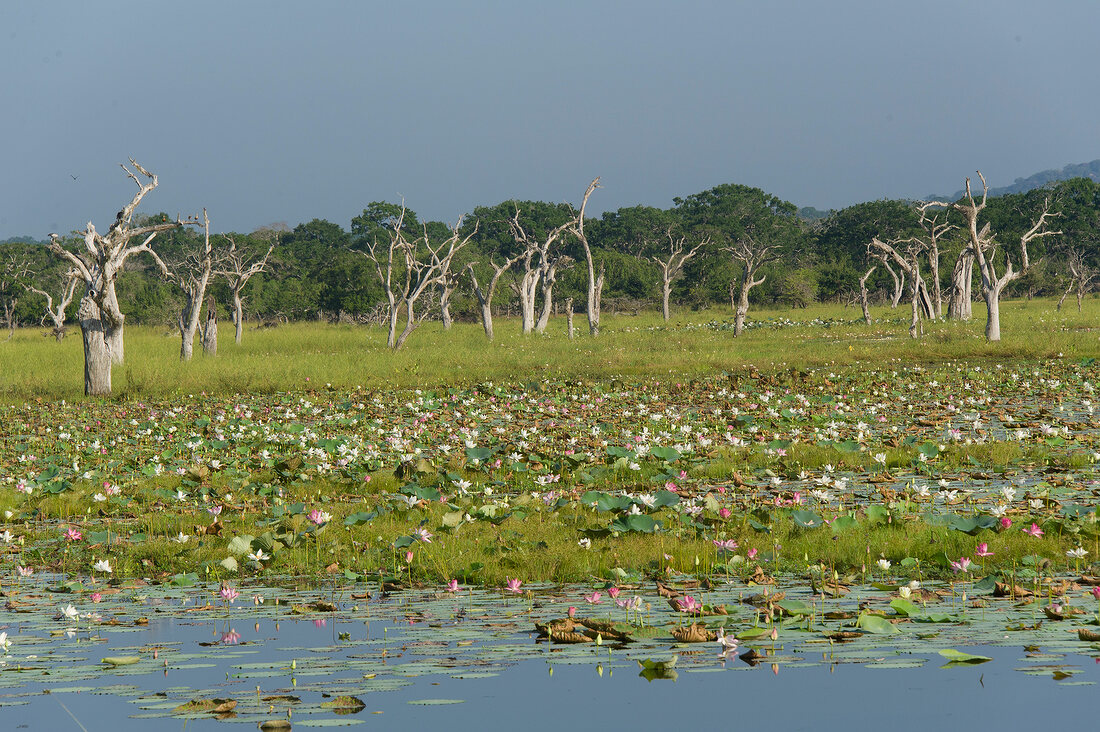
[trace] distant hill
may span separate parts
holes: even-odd
[[[1052,169],[1039,172],[1025,178],[1018,178],[1009,186],[990,188],[989,192],[990,196],[996,196],[1026,192],[1054,182],[1080,177],[1087,178],[1095,181],[1100,180],[1100,158],[1087,163],[1069,164],[1060,169]],[[965,196],[965,191],[960,189],[950,196],[938,195],[927,196],[924,200],[946,200],[955,201]]]
[[[40,244],[44,245],[49,242],[41,241],[29,236],[15,236],[0,240],[0,245],[19,243],[30,244]]]

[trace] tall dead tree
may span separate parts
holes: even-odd
[[[212,295],[207,297],[206,319],[203,327],[201,340],[203,351],[205,356],[213,357],[217,355],[217,338],[218,334],[217,313],[216,302]]]
[[[133,225],[133,213],[144,197],[158,185],[157,177],[130,158],[132,169],[122,165],[127,174],[138,185],[138,190],[130,201],[116,216],[106,235],[100,234],[92,223],[88,223],[83,233],[84,251],[76,252],[64,248],[57,234],[50,234],[52,252],[70,264],[77,271],[85,286],[78,314],[84,345],[85,367],[85,393],[89,395],[105,395],[111,392],[111,363],[122,363],[124,356],[123,336],[125,315],[120,310],[115,289],[117,277],[130,256],[141,253],[149,253],[163,270],[163,264],[149,245],[159,232],[198,224],[197,217]],[[130,240],[141,239],[141,244],[130,245]]]
[[[1022,275],[1030,266],[1028,244],[1035,239],[1049,236],[1060,235],[1062,231],[1052,231],[1047,229],[1049,219],[1059,214],[1049,212],[1050,200],[1045,201],[1040,216],[1020,237],[1019,244],[1020,248],[1019,269],[1015,269],[1011,256],[1006,253],[1004,270],[998,275],[995,259],[999,246],[988,222],[979,228],[979,218],[987,203],[988,187],[983,175],[978,171],[983,188],[980,202],[975,201],[971,188],[970,177],[966,179],[965,200],[955,203],[936,201],[925,202],[922,206],[954,209],[961,213],[966,223],[969,245],[979,266],[983,299],[987,306],[987,320],[985,332],[988,341],[1000,341],[999,301],[1005,286]]]
[[[60,298],[56,305],[50,292],[30,286],[25,287],[29,291],[41,295],[46,299],[46,309],[43,319],[43,323],[47,317],[54,323],[52,332],[56,340],[60,342],[65,337],[65,329],[66,311],[74,297],[79,278],[75,270],[70,269],[60,277],[62,288]]]
[[[478,263],[474,262],[467,265],[474,293],[479,303],[483,327],[488,340],[492,341],[494,336],[493,328],[492,301],[502,275],[510,269],[519,258],[519,254],[517,256],[506,260],[504,264],[500,265],[490,261],[493,273],[484,289],[479,285],[474,267]]]
[[[661,268],[662,284],[662,312],[665,322],[670,321],[670,310],[669,303],[672,283],[682,273],[684,266],[701,248],[710,243],[710,239],[705,237],[697,244],[685,253],[686,237],[674,238],[670,227],[666,233],[669,243],[668,257],[663,259],[656,256],[649,257]]]
[[[510,222],[511,233],[522,252],[516,259],[523,264],[523,271],[517,281],[509,284],[520,300],[522,332],[528,334],[536,330],[538,325],[535,314],[540,284],[549,281],[549,288],[544,283],[542,289],[544,296],[543,312],[548,320],[549,314],[546,296],[551,295],[556,273],[563,256],[555,250],[555,246],[566,234],[574,228],[576,220],[572,219],[551,230],[542,238],[538,238],[526,230],[519,221],[520,211],[518,206]],[[541,328],[545,329],[545,321]]]
[[[877,267],[877,265],[872,265],[859,280],[860,292],[860,303],[864,320],[867,325],[871,325],[872,321],[869,308],[869,293],[866,283]]]
[[[762,266],[778,258],[779,245],[763,243],[750,231],[746,231],[742,238],[730,247],[723,247],[724,251],[728,251],[735,262],[740,263],[742,270],[737,289],[737,299],[733,304],[735,315],[734,337],[738,336],[742,333],[746,316],[749,308],[749,294],[751,289],[763,283],[766,278],[765,274],[756,279],[756,274]],[[731,300],[733,293],[733,287],[731,282]]]
[[[165,278],[180,289],[184,299],[183,306],[177,320],[177,325],[181,338],[180,361],[188,361],[192,360],[194,340],[199,328],[203,305],[206,295],[206,290],[212,275],[214,266],[214,251],[210,240],[208,215],[204,208],[203,214],[205,235],[202,245],[184,253],[180,259],[172,262],[170,266],[160,262]]]
[[[227,279],[230,289],[233,307],[232,314],[235,329],[235,341],[239,346],[242,342],[243,326],[243,302],[242,293],[249,280],[255,275],[265,271],[270,256],[278,243],[279,233],[275,232],[270,245],[266,252],[261,256],[238,249],[234,238],[227,236],[230,246],[224,255],[220,266],[215,273]]]
[[[597,336],[599,332],[600,309],[602,293],[605,277],[604,265],[601,261],[598,274],[595,268],[593,254],[584,231],[585,209],[590,196],[598,186],[600,178],[596,177],[588,186],[583,197],[580,210],[574,220],[572,231],[581,243],[584,251],[586,261],[588,278],[587,283],[587,318],[591,336]]]
[[[945,214],[941,219],[940,213],[929,217],[928,206],[922,205],[918,208],[920,215],[920,224],[926,233],[927,251],[932,285],[931,298],[934,305],[934,317],[938,319],[942,318],[942,296],[939,269],[940,265],[940,244],[943,236],[957,228],[954,224],[949,223]]]
[[[450,312],[450,304],[453,293],[458,286],[459,282],[458,274],[449,271],[446,276],[442,278],[439,284],[439,299],[441,319],[444,330],[450,330],[453,322]]]
[[[1097,270],[1088,264],[1085,257],[1085,253],[1082,248],[1074,246],[1069,249],[1067,255],[1067,265],[1070,271],[1070,283],[1058,302],[1057,307],[1059,312],[1065,300],[1070,293],[1075,291],[1078,311],[1082,311],[1082,303],[1084,296],[1100,274]]]
[[[429,289],[438,285],[448,277],[453,256],[463,248],[476,233],[477,226],[464,239],[460,233],[461,218],[446,239],[433,245],[424,226],[422,235],[409,239],[403,226],[406,209],[402,206],[401,211],[388,235],[384,250],[376,238],[370,241],[364,254],[374,265],[386,295],[388,307],[388,348],[399,350],[411,334],[420,325],[427,310],[418,318],[415,311],[417,300]],[[405,326],[401,333],[396,332],[402,309],[405,314]]]
[[[546,330],[553,307],[553,289],[556,282],[559,268],[564,270],[572,266],[572,257],[561,255],[550,258],[547,262],[545,267],[540,266],[540,272],[539,285],[542,292],[542,305],[534,329],[536,333],[542,334]]]
[[[920,257],[928,248],[928,242],[918,237],[913,237],[885,242],[875,237],[868,246],[869,251],[893,260],[898,267],[908,278],[912,315],[909,333],[912,338],[917,338],[922,330],[921,320],[935,317],[935,308],[920,271]]]

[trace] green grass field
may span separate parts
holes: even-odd
[[[432,386],[552,378],[603,378],[640,375],[697,376],[751,364],[762,369],[860,363],[936,363],[951,359],[1042,359],[1062,353],[1070,357],[1100,355],[1100,300],[1088,300],[1082,314],[1072,307],[1056,312],[1052,299],[1002,303],[1002,341],[991,345],[983,340],[984,308],[978,302],[971,322],[925,323],[926,336],[915,341],[907,336],[907,309],[874,308],[874,325],[863,325],[856,308],[817,306],[800,310],[751,310],[749,330],[734,340],[728,311],[716,310],[678,314],[666,326],[658,314],[604,315],[600,337],[589,338],[583,314],[576,317],[577,339],[566,338],[564,317],[555,317],[545,335],[522,336],[517,319],[496,319],[496,340],[489,344],[477,323],[458,323],[448,333],[436,322],[425,323],[398,353],[386,349],[384,329],[305,322],[264,329],[247,328],[242,346],[234,344],[231,328],[223,327],[218,358],[208,359],[197,354],[192,363],[179,362],[179,334],[171,328],[129,327],[126,333],[127,362],[113,371],[114,392],[119,398],[134,399],[193,394],[267,393],[293,391],[330,383],[336,389]],[[0,342],[0,398],[12,401],[27,399],[74,399],[83,395],[81,342],[77,328],[59,345],[37,328],[18,330],[11,341]]]

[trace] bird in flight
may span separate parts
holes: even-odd
[[[74,181],[78,179],[78,176],[77,176],[70,174],[70,176]]]

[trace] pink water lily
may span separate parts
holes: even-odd
[[[506,585],[506,590],[515,594],[519,594],[521,591],[522,582],[517,578],[509,579]]]
[[[620,593],[620,589],[614,586],[607,589],[607,593],[612,599],[616,599]]]
[[[678,608],[681,612],[688,612],[690,613],[699,611],[703,606],[692,595],[688,595],[676,600]]]
[[[717,539],[712,541],[719,553],[725,553],[731,552],[738,548],[738,544],[734,539],[718,540]]]
[[[1038,537],[1043,536],[1044,532],[1036,523],[1032,523],[1030,528],[1024,529],[1023,531],[1028,534],[1034,537]]]
[[[961,572],[969,572],[972,564],[973,564],[972,560],[968,557],[963,557],[956,561],[951,561],[950,565],[956,573]]]
[[[983,542],[977,545],[974,554],[978,557],[986,557],[993,556],[994,552],[988,550],[988,544]]]
[[[223,583],[220,589],[220,595],[224,601],[231,604],[238,598],[240,593],[234,588],[227,583]]]
[[[452,593],[460,591],[460,587],[457,580],[457,579],[451,579],[445,586],[445,590]]]
[[[590,595],[584,595],[583,598],[587,603],[592,604],[599,604],[601,601],[601,593],[597,591],[593,591]]]
[[[64,538],[69,541],[79,541],[83,539],[82,534],[79,530],[70,527],[70,528],[66,530],[64,534]]]

